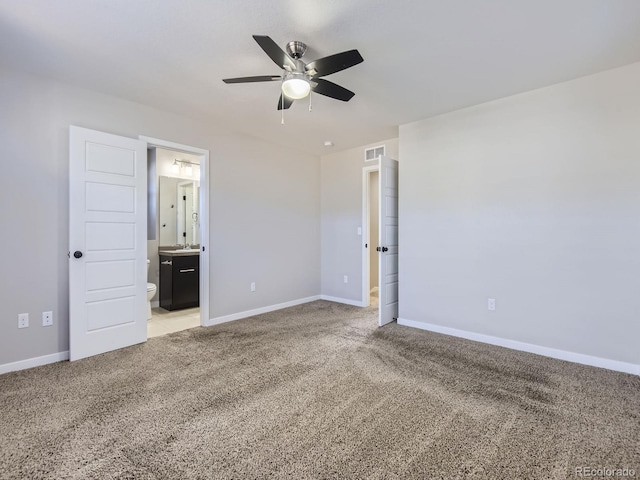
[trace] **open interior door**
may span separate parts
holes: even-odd
[[[379,300],[379,326],[385,325],[397,319],[398,313],[398,161],[382,156],[380,160],[379,181],[379,213],[380,217],[379,228]]]
[[[146,341],[147,336],[146,313],[146,270],[147,152],[146,142],[77,127],[70,126],[70,248],[69,263],[70,313],[70,360],[75,360]]]

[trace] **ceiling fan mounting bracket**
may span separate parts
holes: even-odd
[[[290,41],[286,46],[286,51],[289,56],[295,59],[301,58],[305,53],[307,49],[307,45],[305,43],[298,41]]]

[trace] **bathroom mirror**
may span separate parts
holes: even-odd
[[[200,243],[199,200],[200,192],[200,183],[196,181],[160,176],[159,181],[159,246],[183,245],[187,243],[193,245]]]

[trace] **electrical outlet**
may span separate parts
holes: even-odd
[[[42,326],[49,326],[53,325],[53,313],[52,311],[42,312]]]
[[[346,275],[345,274],[343,280],[346,285],[348,282],[348,276]]]
[[[250,286],[250,290],[251,292],[255,292],[256,290],[256,284],[255,282],[251,282]]]
[[[496,309],[496,300],[492,298],[488,298],[487,306],[489,311],[495,311]]]
[[[18,315],[18,328],[25,328],[29,327],[29,317],[28,313],[23,313]]]

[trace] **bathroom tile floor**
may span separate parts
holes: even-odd
[[[370,306],[373,307],[378,307],[379,305],[379,292],[377,287],[373,289],[372,289],[370,293]]]
[[[147,323],[148,338],[160,336],[200,326],[200,309],[198,308],[170,311],[160,308],[152,308],[152,318]]]

